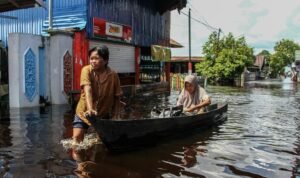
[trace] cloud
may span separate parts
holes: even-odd
[[[300,26],[300,4],[298,0],[279,1],[269,0],[261,0],[257,1],[249,0],[229,0],[225,1],[215,0],[189,0],[187,6],[191,8],[193,17],[209,24],[214,27],[222,29],[227,35],[230,31],[236,36],[245,36],[247,43],[257,51],[263,49],[272,50],[276,42],[283,38],[287,38],[299,42],[300,40],[300,33],[298,33]],[[171,28],[171,38],[177,41],[182,42],[185,48],[172,50],[173,55],[188,56],[188,17],[182,14],[180,16],[177,11],[172,11]],[[202,55],[202,46],[207,40],[212,31],[199,23],[192,20],[192,55],[197,56]],[[189,8],[184,8],[183,12],[187,13]],[[175,27],[176,24],[181,26]]]
[[[279,33],[278,37],[281,38],[285,38],[296,41],[296,42],[300,43],[300,35],[299,31],[300,27],[300,7],[299,7],[292,12],[291,13],[286,22],[286,25],[284,29]]]
[[[248,8],[253,6],[253,1],[249,0],[244,0],[240,3],[240,7],[242,8],[245,7],[243,8]]]
[[[254,50],[254,54],[257,54],[263,50],[267,50],[271,53],[275,52],[274,51],[274,49],[273,48],[276,42],[272,41],[261,41],[257,42],[249,43],[247,44],[253,47],[255,46]]]

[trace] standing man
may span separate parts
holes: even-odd
[[[118,75],[115,71],[111,70],[108,65],[109,57],[109,51],[107,47],[103,45],[104,46],[96,47],[92,48],[89,52],[89,58],[90,64],[83,67],[81,73],[80,82],[81,92],[80,99],[77,105],[76,112],[73,123],[73,140],[78,143],[82,141],[84,137],[84,134],[91,124],[87,117],[91,119],[95,119],[95,117],[105,119],[113,119],[119,118],[120,102],[120,96],[122,95],[122,91],[120,87],[120,83]]]

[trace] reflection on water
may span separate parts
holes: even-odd
[[[46,177],[53,174],[55,172],[62,175],[66,175],[71,174],[74,165],[66,164],[67,160],[70,160],[68,155],[64,153],[64,151],[58,141],[61,139],[63,131],[63,114],[67,111],[67,107],[55,106],[46,110],[40,110],[39,108],[29,109],[12,109],[9,114],[1,115],[1,121],[0,130],[4,129],[8,129],[9,135],[1,135],[1,140],[11,139],[6,145],[1,145],[0,150],[0,166],[6,168],[5,171],[0,171],[0,176],[5,177]],[[6,118],[9,118],[9,124],[7,125]]]
[[[112,154],[106,151],[105,146],[97,142],[86,149],[75,150],[71,149],[65,150],[60,141],[65,141],[66,147],[71,148],[70,142],[66,140],[72,137],[72,121],[73,115],[69,112],[69,107],[55,106],[50,107],[45,110],[36,109],[28,109],[12,110],[8,113],[1,113],[0,138],[0,177],[88,177],[196,177],[295,177],[300,175],[300,139],[299,135],[300,125],[300,94],[298,85],[294,83],[284,83],[280,81],[261,81],[248,83],[246,88],[241,88],[209,86],[207,90],[211,94],[213,102],[224,101],[229,101],[228,120],[221,125],[187,137],[175,139],[141,150],[120,154]],[[175,103],[178,92],[172,92],[170,96],[163,94],[153,96],[147,95],[134,99],[130,98],[128,102],[130,107],[124,112],[124,116],[132,118],[149,117],[149,110],[155,105],[168,105]],[[88,136],[89,141],[93,141],[97,136]]]

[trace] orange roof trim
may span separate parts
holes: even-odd
[[[189,57],[187,56],[172,56],[171,58],[171,62],[189,62]],[[202,57],[196,56],[192,56],[191,58],[191,62],[200,62],[204,61],[204,58]]]

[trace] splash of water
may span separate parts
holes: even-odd
[[[100,139],[96,133],[92,133],[90,134],[86,134],[83,141],[78,143],[78,142],[73,141],[73,139],[72,138],[66,139],[61,140],[60,142],[65,150],[73,149],[77,151],[82,150],[87,150],[93,146],[97,144],[101,144],[101,140]]]
[[[292,79],[289,77],[285,78],[283,81],[282,79],[282,83],[286,84],[287,83],[293,83]]]

